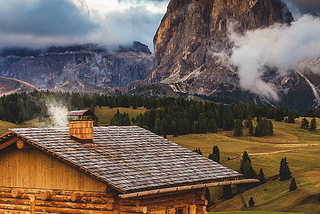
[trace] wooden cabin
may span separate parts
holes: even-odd
[[[255,180],[238,180],[242,175],[219,164],[137,126],[127,126],[93,127],[91,120],[76,120],[70,122],[70,127],[58,128],[26,128],[12,129],[7,133],[0,137],[0,213],[101,213],[109,214],[113,213],[124,214],[137,213],[160,214],[205,214],[207,202],[204,196],[206,187],[251,182]],[[89,113],[87,111],[70,113],[82,115]]]

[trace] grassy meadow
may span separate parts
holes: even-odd
[[[210,188],[211,197],[216,204],[210,207],[210,211],[216,212],[229,211],[227,212],[242,210],[251,211],[257,214],[257,211],[280,212],[320,213],[320,203],[318,199],[320,195],[320,161],[319,157],[320,151],[320,128],[313,132],[306,130],[300,128],[302,118],[298,118],[295,124],[291,124],[273,121],[274,127],[274,136],[260,137],[247,136],[248,130],[244,128],[244,137],[233,137],[233,131],[221,131],[217,134],[207,134],[203,135],[195,134],[184,136],[180,136],[175,138],[170,136],[168,139],[192,150],[199,146],[206,157],[212,152],[212,148],[215,144],[219,147],[221,155],[221,162],[223,165],[239,171],[241,157],[244,151],[247,151],[252,161],[253,167],[257,174],[261,167],[267,179],[279,174],[279,164],[282,157],[286,157],[293,176],[295,177],[298,186],[297,190],[290,192],[289,189],[290,181],[281,181],[274,179],[263,185],[243,193],[246,203],[252,196],[255,202],[255,207],[244,209],[240,195],[235,196],[233,199],[227,200],[220,199],[222,192],[222,188]],[[320,125],[320,119],[316,122]],[[312,119],[308,118],[309,122]]]
[[[254,213],[269,214],[275,214],[279,212],[294,213],[320,213],[320,203],[318,200],[320,193],[320,119],[317,119],[318,127],[314,132],[300,128],[302,118],[298,118],[295,124],[291,124],[273,121],[274,127],[274,136],[258,137],[248,136],[248,129],[244,128],[244,137],[233,137],[233,131],[220,131],[216,134],[192,134],[178,137],[168,136],[168,139],[182,146],[193,150],[200,147],[203,155],[207,157],[212,152],[212,148],[215,144],[219,147],[221,155],[221,162],[223,165],[239,171],[241,157],[244,151],[247,151],[252,161],[253,167],[257,174],[262,167],[266,178],[271,180],[265,184],[250,190],[242,194],[247,203],[252,196],[255,202],[255,207],[251,208],[243,208],[243,204],[240,195],[235,195],[233,199],[228,200],[220,199],[222,192],[222,187],[216,187],[210,188],[211,198],[215,203],[208,208],[210,212],[221,212],[233,214],[239,214],[243,213],[248,214]],[[279,164],[282,157],[286,157],[292,173],[296,180],[298,187],[295,191],[289,192],[290,181],[283,181],[281,182],[277,179],[270,179],[279,174]],[[111,119],[118,109],[116,108],[101,107],[103,108],[96,108],[96,115],[99,117],[99,126],[105,126],[109,124]],[[6,122],[0,122],[0,131],[2,135],[8,128],[25,127],[38,127],[44,126],[48,122],[39,123],[37,118],[17,125]],[[122,112],[127,112],[131,118],[147,110],[143,108],[136,109],[128,108],[117,108]],[[312,118],[308,118],[309,122]]]

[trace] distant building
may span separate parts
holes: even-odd
[[[112,126],[108,127],[94,127],[91,120],[75,120],[70,122],[70,128],[29,128],[13,129],[0,137],[0,213],[121,213],[180,214],[205,214],[207,202],[204,197],[205,187],[240,183],[245,182],[252,182],[252,180],[238,180],[242,175],[236,172],[137,126],[121,127]],[[81,117],[92,114],[90,111],[79,111],[68,114]]]

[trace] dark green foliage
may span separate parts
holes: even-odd
[[[209,122],[208,131],[212,133],[217,133],[218,131],[216,123],[214,119],[211,119]]]
[[[276,108],[275,119],[275,121],[282,121],[284,119],[284,115],[283,110],[282,108]]]
[[[243,173],[244,177],[249,178],[256,178],[256,174],[253,168],[252,169],[251,161],[247,160],[246,161],[243,166]]]
[[[268,130],[267,135],[269,136],[273,136],[274,135],[273,128],[273,124],[271,120],[268,120]]]
[[[272,136],[273,134],[273,125],[271,121],[272,120],[262,119],[260,120],[259,121],[257,127],[256,125],[256,129],[254,135],[254,136],[258,137],[265,136]]]
[[[248,128],[249,128],[250,124],[251,122],[252,124],[252,118],[250,117],[246,119],[245,123],[245,127]]]
[[[200,155],[202,155],[201,149],[199,148],[197,148],[194,150],[192,150]]]
[[[288,115],[288,121],[286,122],[291,123],[295,123],[294,114],[291,110]]]
[[[218,163],[220,163],[220,152],[218,146],[214,146],[213,149],[213,150],[212,154],[209,154],[209,159],[210,159]]]
[[[282,158],[280,163],[280,167],[279,171],[280,181],[284,181],[290,179],[292,177],[290,169],[288,163],[286,159],[286,157],[284,158]]]
[[[226,130],[233,130],[234,124],[234,117],[232,112],[231,109],[228,109],[227,113],[223,115],[224,121],[223,129]]]
[[[261,169],[263,168],[260,168],[259,175],[260,184],[262,184],[266,183],[266,181],[263,170]]]
[[[225,185],[227,186],[223,186],[223,196],[221,196],[225,199],[229,199],[233,198],[231,185]]]
[[[252,135],[254,134],[253,129],[253,124],[252,120],[249,124],[249,128],[248,126],[249,130],[249,134]]]
[[[248,203],[250,207],[254,207],[255,203],[252,197],[251,197],[249,201],[248,202]]]
[[[304,129],[310,128],[309,127],[309,121],[305,118],[303,118],[301,122],[301,126],[300,127]]]
[[[205,198],[209,203],[210,201],[210,192],[208,188],[206,188],[205,193]]]
[[[316,130],[317,127],[316,120],[314,117],[311,121],[310,126],[310,130],[312,131]]]
[[[242,120],[238,119],[235,121],[234,128],[234,136],[239,137],[243,136],[243,127]]]
[[[289,189],[289,191],[292,191],[297,189],[297,185],[294,177],[292,177]]]
[[[242,158],[240,162],[240,172],[243,173],[244,171],[244,166],[247,161],[251,162],[251,161],[250,157],[249,157],[247,152],[245,150],[242,157]]]
[[[124,113],[120,113],[120,112],[118,109],[117,112],[111,120],[110,125],[123,126],[127,126],[131,125],[131,120],[130,122],[129,114],[125,112]]]

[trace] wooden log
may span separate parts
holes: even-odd
[[[53,191],[41,191],[39,198],[42,200],[51,200],[51,198],[52,198],[54,194]]]
[[[30,211],[30,206],[28,205],[23,205],[7,204],[0,204],[0,209],[4,209],[15,210]]]
[[[122,206],[140,206],[141,204],[140,200],[130,200],[123,199],[119,201],[118,204]]]
[[[101,204],[110,203],[114,203],[115,201],[116,200],[112,197],[107,198],[93,197],[82,197],[80,201],[80,202],[91,203]]]
[[[200,205],[208,205],[208,201],[206,200],[195,200],[195,204]]]
[[[50,207],[63,208],[82,209],[98,210],[102,210],[106,211],[109,210],[113,210],[113,204],[86,204],[80,203],[66,202],[48,201],[36,200],[35,205],[37,206]]]
[[[80,193],[73,193],[71,196],[71,200],[75,202],[76,201],[80,201],[82,199],[83,195]]]
[[[0,203],[5,204],[11,204],[24,205],[28,205],[30,204],[30,200],[28,197],[28,199],[12,198],[0,198]]]
[[[0,192],[10,192],[11,193],[12,188],[4,187],[0,187]]]
[[[12,189],[12,193],[11,191],[12,197],[16,198],[20,198],[24,193],[25,192],[21,189]]]
[[[197,205],[197,211],[206,211],[206,206],[204,205]]]
[[[79,209],[61,208],[52,207],[36,206],[35,205],[35,210],[36,212],[40,212],[59,213],[79,214],[80,213],[92,213],[109,214],[114,214],[114,211],[105,211],[97,210]]]
[[[146,205],[154,203],[162,203],[169,202],[175,200],[180,200],[191,199],[195,200],[195,196],[194,193],[190,193],[186,194],[179,194],[168,196],[164,196],[156,198],[153,198],[141,200],[141,205]]]
[[[36,199],[35,195],[29,195],[30,201],[30,206],[31,214],[35,214],[35,199]]]
[[[119,210],[121,210],[123,212],[141,213],[147,213],[147,207],[145,206],[119,206]]]
[[[1,150],[14,143],[18,140],[18,137],[15,137],[5,142],[0,144],[0,150]]]
[[[28,149],[33,148],[33,146],[24,141],[20,139],[18,141],[17,139],[16,145],[18,149]]]
[[[9,214],[30,214],[30,211],[26,211],[16,210],[1,209],[0,208],[0,213]]]

